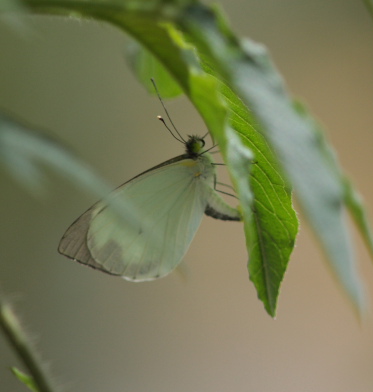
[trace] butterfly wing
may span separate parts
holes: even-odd
[[[59,244],[58,251],[62,254],[76,261],[96,269],[102,270],[104,272],[110,272],[104,270],[101,265],[97,263],[91,255],[87,244],[86,237],[92,217],[93,211],[98,208],[99,202],[89,209],[76,220],[68,229],[64,234]]]
[[[135,223],[127,224],[108,203],[99,202],[80,217],[68,230],[62,239],[59,248],[60,252],[73,259],[108,273],[122,276],[126,279],[136,281],[149,280],[164,276],[173,270],[184,256],[199,226],[208,202],[207,188],[211,188],[214,178],[214,174],[210,161],[202,157],[197,160],[191,159],[184,159],[165,165],[159,166],[131,180],[114,191],[110,197],[119,198],[121,202],[134,206],[137,218]]]

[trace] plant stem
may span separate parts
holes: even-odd
[[[40,361],[22,328],[10,305],[0,301],[0,328],[4,333],[10,344],[11,344],[21,360],[28,370],[33,378],[39,392],[53,392],[53,389],[49,380],[42,368]]]

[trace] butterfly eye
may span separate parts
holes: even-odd
[[[205,145],[205,143],[204,139],[200,138],[196,138],[195,141],[195,150],[199,152]]]
[[[199,154],[204,146],[205,146],[205,141],[201,138],[196,138],[193,145],[193,152]]]

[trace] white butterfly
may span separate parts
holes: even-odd
[[[112,192],[111,197],[135,207],[137,220],[128,225],[108,201],[99,201],[78,218],[68,229],[61,240],[58,249],[60,253],[74,260],[113,275],[118,275],[130,281],[143,281],[152,280],[167,275],[181,262],[201,222],[203,214],[219,219],[237,221],[242,220],[238,210],[228,205],[215,189],[216,179],[215,167],[211,155],[203,149],[205,143],[202,137],[191,136],[185,143],[186,150],[185,154],[175,157],[136,176]]]
[[[78,218],[67,230],[61,240],[58,249],[60,253],[74,260],[113,275],[118,275],[130,281],[146,281],[162,277],[170,273],[182,260],[201,222],[203,214],[222,220],[241,221],[241,213],[226,203],[215,189],[216,183],[215,165],[210,154],[202,149],[205,145],[204,138],[191,135],[186,142],[174,125],[160,96],[153,78],[151,79],[163,107],[178,137],[174,135],[161,116],[158,117],[174,137],[185,145],[186,150],[184,154],[164,162],[136,176],[113,191],[108,200],[99,201]],[[130,216],[127,222],[114,206],[120,204],[113,201],[129,207]]]

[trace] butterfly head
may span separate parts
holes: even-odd
[[[192,158],[197,158],[202,152],[204,145],[205,147],[205,143],[204,139],[198,136],[190,136],[185,144],[186,148],[186,153]]]

